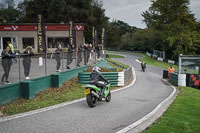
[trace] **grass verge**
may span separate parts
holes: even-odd
[[[149,65],[150,65],[162,68],[167,69],[169,69],[167,68],[171,65],[173,64],[171,64],[164,62],[160,62],[156,60],[154,60],[146,55],[147,54],[143,54],[143,57],[138,60],[143,61]],[[177,65],[173,65],[173,68],[174,67],[177,72],[178,70],[178,66]]]
[[[195,133],[200,132],[200,91],[196,89],[188,87],[179,87],[180,91],[179,95],[177,97],[173,103],[160,119],[154,124],[143,132],[144,133]]]
[[[114,62],[117,64],[121,65],[122,66],[126,69],[130,67],[130,66],[127,65],[117,61],[116,61],[111,58],[126,58],[124,56],[111,54],[107,54],[107,59],[110,66],[117,68],[117,71],[123,71],[123,68],[120,67],[109,62],[109,61]]]
[[[84,88],[82,84],[78,83],[78,81],[77,77],[65,82],[64,82],[62,87],[58,88],[50,88],[36,94],[36,97],[33,99],[28,99],[30,100],[24,99],[20,99],[10,103],[0,106],[0,115],[5,116],[7,116],[25,112],[42,108],[47,107],[65,102],[71,101],[77,99],[85,97],[84,90]],[[107,70],[109,69],[102,68],[102,71],[107,72],[112,72],[112,70]],[[120,87],[110,87],[111,90],[119,88]],[[90,68],[86,71],[91,71],[92,69]]]
[[[106,54],[107,58],[126,58],[124,56],[111,54],[107,54],[107,56]]]
[[[169,69],[167,68],[171,65],[173,64],[171,64],[164,62],[160,62],[156,60],[154,60],[146,55],[145,53],[133,52],[118,52],[116,53],[132,54],[143,56],[144,57],[142,57],[138,60],[143,61],[149,65],[150,65],[166,69]],[[177,72],[178,70],[178,66],[177,65],[173,65],[173,68],[174,67]],[[107,52],[111,53],[115,53],[117,52],[115,51],[108,51]]]

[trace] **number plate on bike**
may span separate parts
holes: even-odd
[[[85,95],[90,94],[90,89],[85,89],[84,94],[87,94]]]

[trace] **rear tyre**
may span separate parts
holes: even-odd
[[[87,104],[91,107],[95,107],[96,105],[97,101],[96,97],[91,95],[92,94],[88,94],[86,97]]]
[[[106,102],[110,102],[111,100],[111,95],[110,90],[108,94],[108,95],[105,100]]]

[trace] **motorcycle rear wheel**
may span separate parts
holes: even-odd
[[[95,107],[97,102],[97,98],[96,97],[91,95],[92,94],[88,94],[86,97],[87,104],[91,107]]]

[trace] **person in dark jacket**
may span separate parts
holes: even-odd
[[[61,70],[60,71],[61,61],[61,55],[62,51],[62,47],[59,43],[58,47],[55,52],[55,58],[57,63],[56,68],[56,72],[60,72]]]
[[[77,48],[78,52],[78,57],[77,62],[77,66],[80,67],[80,64],[82,60],[82,53],[84,49],[84,46],[83,45],[79,45],[78,50]]]
[[[16,57],[15,55],[11,50],[9,46],[7,46],[5,50],[3,50],[1,54],[2,58],[2,64],[4,71],[4,73],[2,77],[2,83],[6,84],[10,84],[10,82],[8,80],[10,70],[12,63],[12,59]]]
[[[106,88],[106,85],[105,84],[100,81],[102,81],[109,82],[101,75],[100,70],[102,70],[98,67],[94,67],[93,70],[93,71],[90,76],[90,81],[91,79],[90,83],[96,85],[96,86],[101,88],[102,89],[101,92],[102,97],[103,96],[105,88]]]
[[[84,65],[87,65],[88,61],[88,56],[87,58],[88,54],[88,43],[86,44],[84,44]]]
[[[100,56],[100,44],[97,44],[96,48],[95,49],[95,50],[97,54],[97,57],[99,60]]]
[[[66,68],[69,69],[70,69],[69,65],[71,64],[73,60],[72,57],[74,50],[74,45],[70,45],[69,43],[68,48],[67,59],[67,63]]]
[[[32,47],[30,46],[28,46],[23,53],[24,54],[23,58],[23,62],[24,70],[25,79],[30,79],[29,76],[31,65],[31,56],[34,56],[34,53],[32,51]]]

